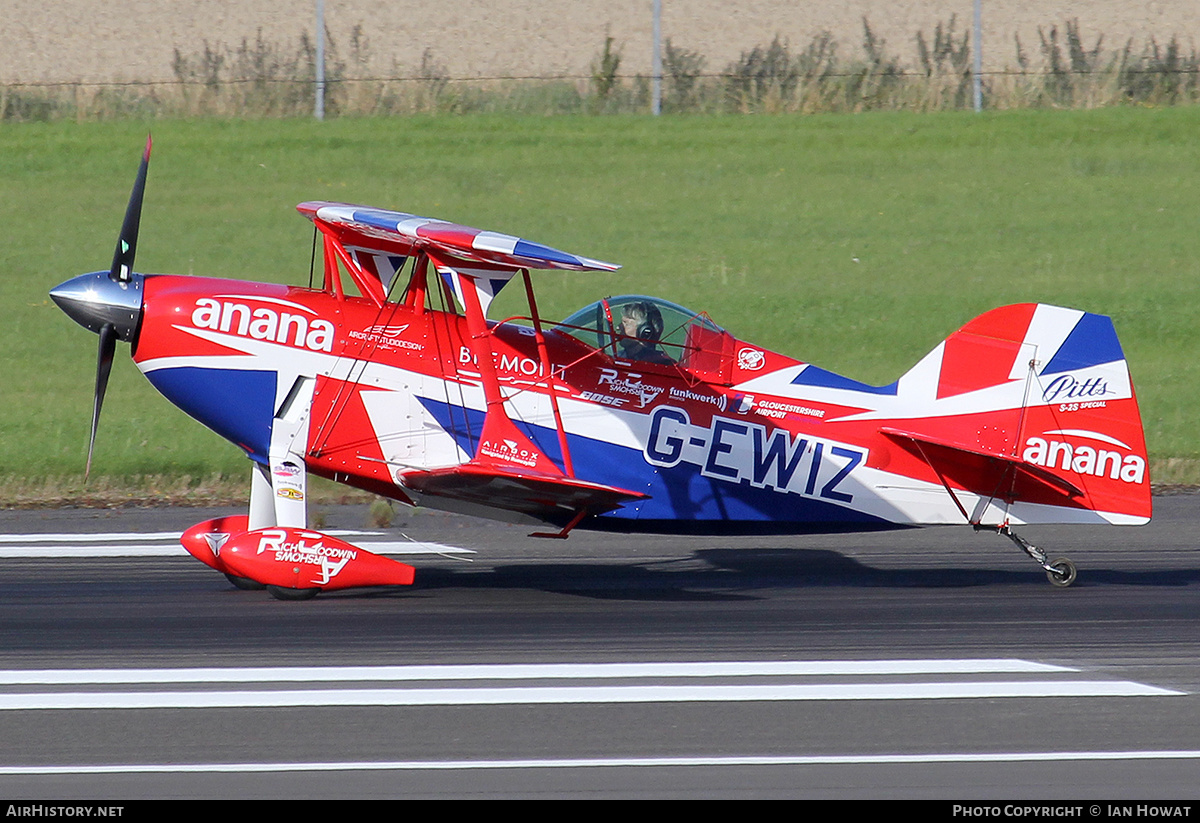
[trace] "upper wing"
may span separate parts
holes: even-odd
[[[462,260],[514,269],[552,269],[582,271],[615,271],[621,266],[572,254],[516,237],[405,213],[348,204],[314,201],[300,204],[297,209],[321,228],[332,231],[346,247],[358,247],[382,254],[406,256],[422,249],[434,249]]]

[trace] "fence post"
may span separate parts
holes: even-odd
[[[974,0],[974,49],[973,94],[974,112],[980,112],[982,108],[982,0]]]
[[[325,73],[325,39],[324,0],[316,0],[316,44],[315,67],[315,91],[314,116],[319,122],[324,120]]]
[[[661,47],[661,0],[653,0],[653,21],[652,30],[653,44],[652,67],[652,113],[656,116],[661,114],[662,96],[662,70]]]

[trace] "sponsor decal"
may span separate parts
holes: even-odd
[[[1100,397],[1116,393],[1109,390],[1108,383],[1104,378],[1096,377],[1081,380],[1070,374],[1061,374],[1043,388],[1043,400],[1048,403],[1083,400]]]
[[[221,549],[230,538],[232,534],[226,533],[204,533],[203,537],[210,549],[214,557],[219,557]]]
[[[295,463],[289,461],[278,465],[274,468],[273,472],[275,476],[281,479],[292,478],[300,475],[302,470],[300,466]]]
[[[480,453],[486,456],[531,468],[536,466],[538,459],[538,453],[530,449],[521,448],[516,441],[506,439],[501,441],[483,440],[480,445]]]
[[[1129,446],[1116,438],[1098,432],[1070,429],[1061,429],[1042,433],[1044,437],[1031,437],[1026,440],[1021,460],[1038,466],[1117,480],[1133,484],[1141,484],[1145,478],[1146,460],[1137,454],[1132,454]],[[1089,439],[1115,448],[1111,449],[1068,442],[1065,437]]]
[[[714,416],[708,427],[692,426],[688,412],[676,407],[665,406],[655,409],[651,416],[650,434],[643,453],[648,463],[667,469],[684,462],[700,467],[700,473],[707,477],[733,483],[747,483],[755,487],[849,504],[854,499],[848,481],[855,469],[866,461],[867,451],[808,436],[792,436],[787,430]]]
[[[672,400],[701,402],[713,405],[722,411],[725,411],[729,400],[723,395],[713,395],[699,392],[695,392],[689,389],[683,389],[672,387],[669,390],[669,395]]]
[[[258,301],[256,298],[228,294],[228,299],[198,298],[190,318],[192,326],[306,349],[313,351],[331,352],[334,339],[334,325],[326,320],[260,306],[254,307],[234,300]],[[274,301],[279,304],[312,315],[312,309],[285,301]]]
[[[762,351],[748,347],[744,347],[739,350],[737,354],[737,360],[738,368],[744,370],[756,371],[761,369],[765,363],[765,356]]]
[[[738,394],[733,396],[732,401],[736,413],[745,414],[753,410],[760,416],[779,419],[783,419],[793,415],[799,415],[821,419],[825,417],[826,410],[814,408],[791,402],[768,400],[756,400],[755,395],[746,395]]]
[[[640,408],[644,408],[656,399],[664,391],[663,387],[651,385],[644,382],[641,374],[633,373],[628,373],[622,378],[616,369],[601,368],[597,385],[606,387],[608,391],[614,394],[622,394],[629,395],[637,399]]]
[[[304,488],[304,468],[291,460],[287,460],[273,465],[272,472],[274,478],[273,483],[277,497],[290,500],[301,501],[305,499]]]
[[[779,401],[759,400],[755,405],[756,410],[759,415],[775,418],[785,418],[792,414],[818,418],[824,418],[826,412],[822,409],[818,409],[794,403]]]
[[[626,398],[618,398],[598,392],[585,391],[580,394],[581,399],[601,404],[618,408],[623,407],[626,403],[631,402]]]
[[[349,331],[347,337],[369,343],[383,349],[403,349],[415,351],[424,351],[424,345],[403,339],[402,335],[408,329],[410,324],[392,326],[384,325],[374,325],[362,330]]]
[[[375,325],[367,328],[367,333],[372,334],[391,339],[396,339],[400,337],[410,324],[406,324],[397,326],[379,325]]]
[[[288,532],[280,529],[266,529],[261,532],[257,554],[273,553],[275,562],[311,565],[319,567],[319,578],[312,582],[323,584],[330,582],[349,562],[357,557],[358,553],[357,549],[323,545],[323,535],[311,532],[302,532],[295,541],[288,541]],[[317,539],[315,543],[308,544],[305,537]]]
[[[493,361],[498,372],[507,376],[518,375],[526,377],[545,377],[545,372],[539,360],[510,353],[493,352]],[[463,365],[478,365],[477,360],[467,346],[460,346],[458,362]],[[564,369],[561,365],[551,364],[551,374],[561,375]]]

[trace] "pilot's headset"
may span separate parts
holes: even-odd
[[[664,325],[661,313],[657,306],[652,303],[642,301],[632,304],[632,309],[643,316],[637,328],[637,339],[646,342],[658,342],[662,336]]]

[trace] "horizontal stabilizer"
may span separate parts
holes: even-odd
[[[882,427],[880,432],[916,452],[945,482],[949,481],[968,491],[985,496],[1008,496],[1008,489],[998,488],[1009,472],[1015,473],[1014,482],[1022,478],[1051,487],[1058,492],[1073,498],[1084,496],[1085,492],[1073,483],[1041,467],[1022,460],[1018,457],[991,450],[981,446],[972,446],[891,427]]]
[[[479,505],[515,511],[543,519],[560,519],[563,515],[585,511],[589,514],[600,514],[617,508],[627,502],[646,499],[646,494],[576,479],[528,471],[508,470],[501,467],[470,462],[456,466],[425,471],[406,472],[402,479],[404,485],[415,492],[455,499]]]

